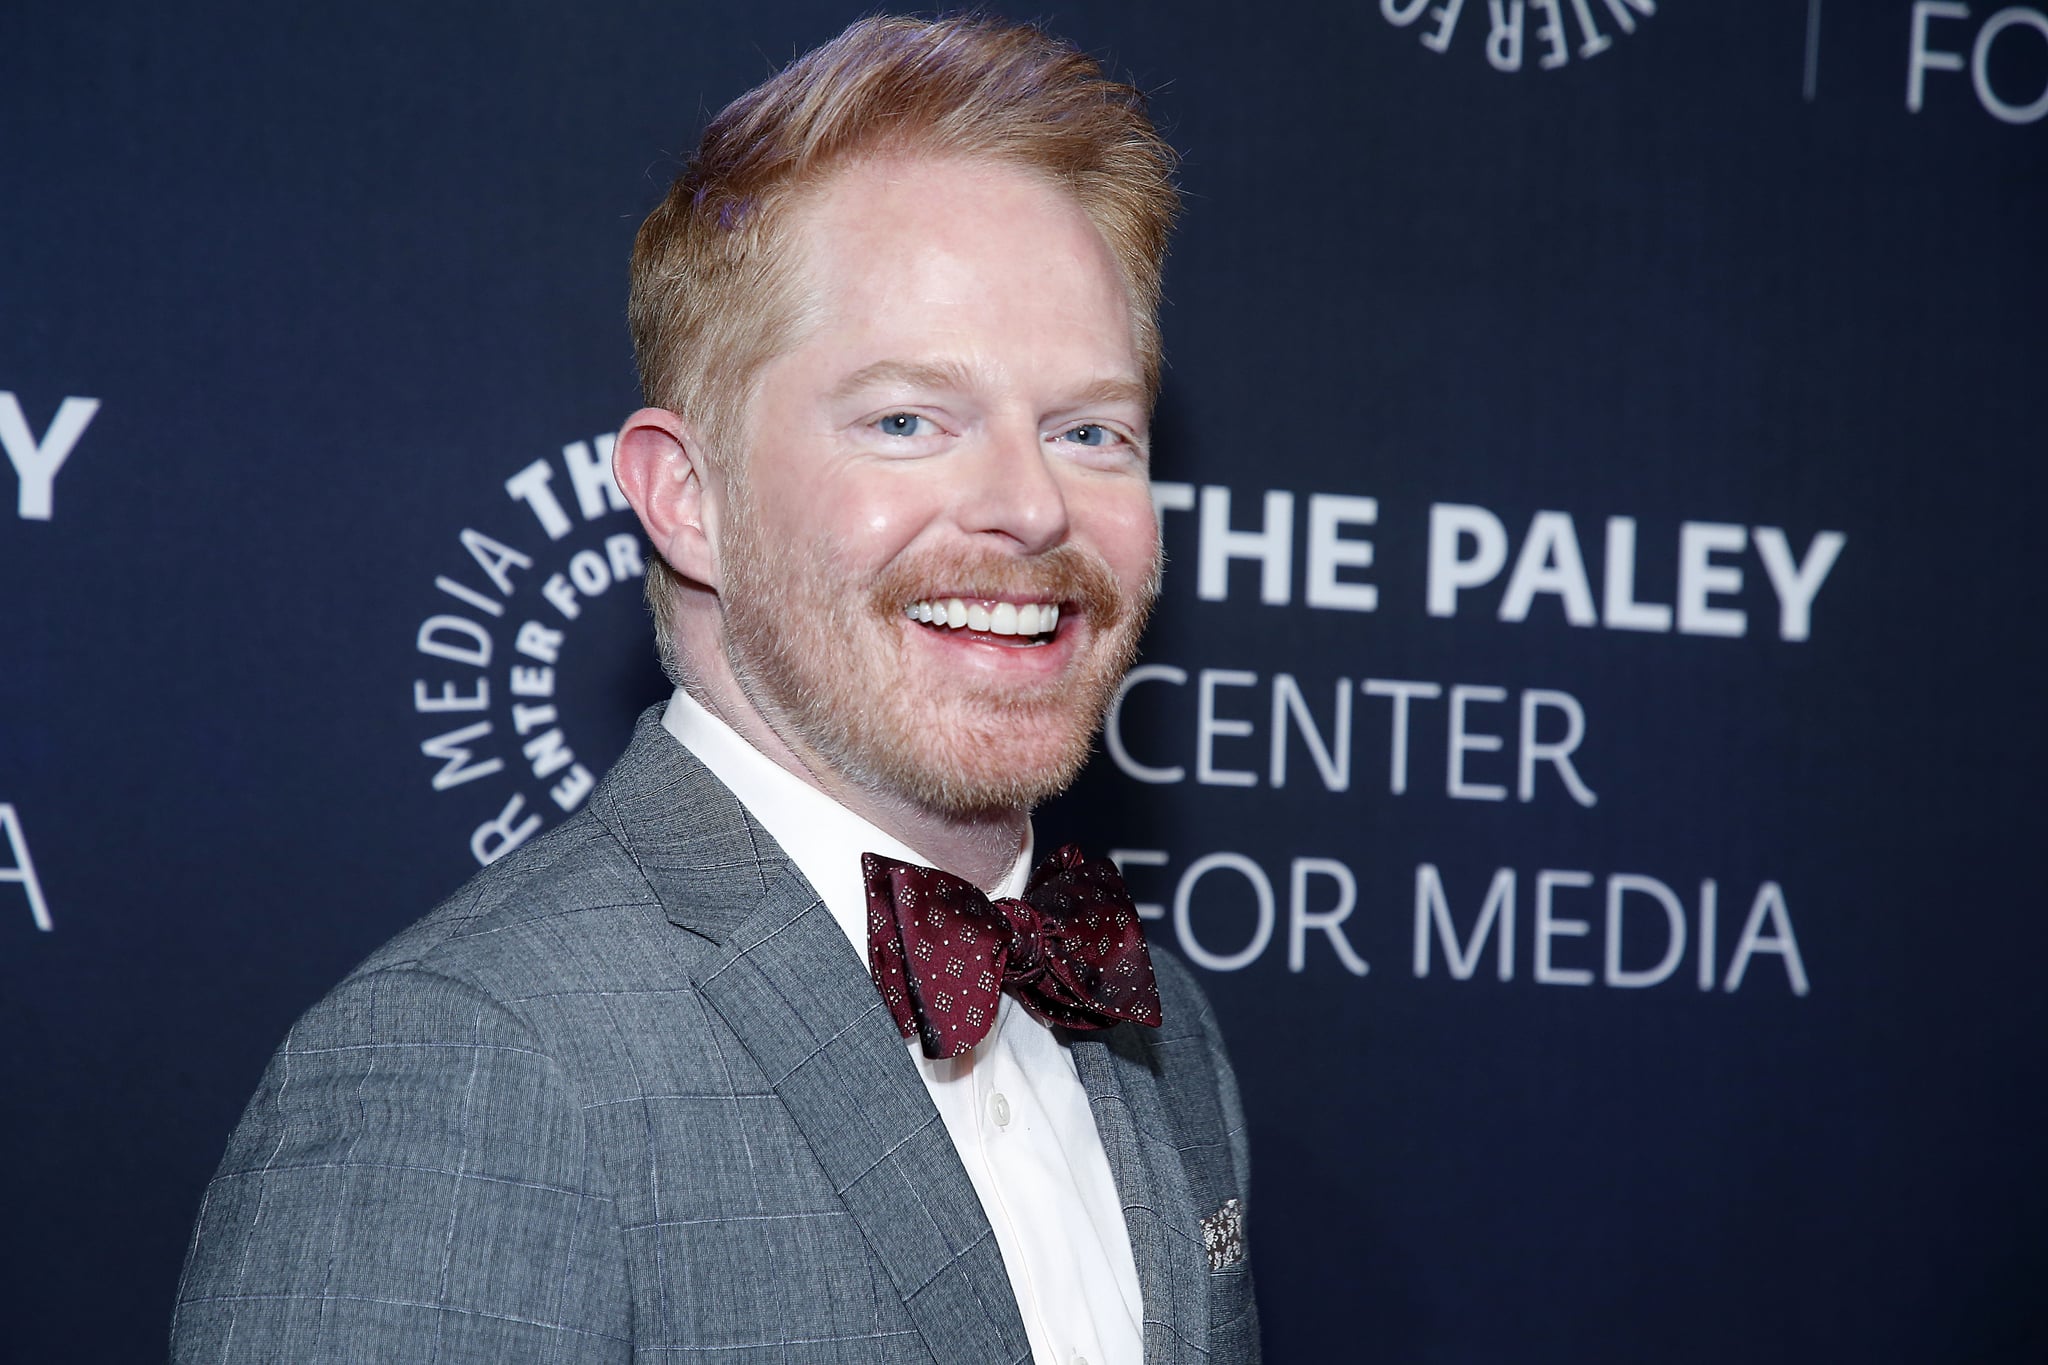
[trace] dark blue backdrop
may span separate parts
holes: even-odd
[[[2042,1159],[2042,436],[2048,400],[2048,15],[1985,3],[1355,0],[1260,8],[1185,1],[1060,6],[1052,26],[1135,74],[1186,156],[1187,217],[1171,267],[1157,466],[1171,571],[1113,746],[1041,825],[1120,847],[1159,937],[1195,957],[1235,1043],[1254,1132],[1253,1248],[1272,1359],[1673,1361],[2036,1360],[2048,1355]],[[555,629],[562,745],[600,773],[657,685],[632,579],[606,543],[634,528],[587,475],[634,396],[622,305],[629,238],[711,109],[855,16],[845,4],[357,5],[345,17],[266,6],[63,5],[16,15],[0,48],[0,981],[9,1354],[25,1361],[158,1355],[197,1196],[267,1055],[299,1010],[556,799],[521,748],[507,690],[524,622]],[[463,531],[527,559],[491,583]]]

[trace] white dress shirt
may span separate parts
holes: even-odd
[[[1117,1190],[1072,1058],[1050,1029],[1004,994],[990,1034],[964,1057],[928,1060],[914,1037],[907,1045],[989,1219],[1028,1335],[1035,1365],[1142,1365],[1142,1314],[1137,1272]],[[868,955],[866,897],[859,856],[866,851],[928,867],[931,862],[763,755],[679,688],[665,710],[663,726],[735,794],[817,891],[865,967]],[[1029,833],[1021,855],[991,895],[1020,895],[1029,874],[1032,851]]]

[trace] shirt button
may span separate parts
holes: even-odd
[[[1007,1127],[1011,1116],[1009,1103],[1001,1092],[992,1092],[988,1102],[989,1117],[997,1127]],[[1079,1361],[1077,1365],[1086,1365],[1086,1361]]]
[[[1073,1357],[1072,1365],[1089,1365],[1087,1358],[1078,1354]]]

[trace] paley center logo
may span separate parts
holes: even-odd
[[[518,530],[460,528],[449,567],[432,584],[442,600],[416,625],[415,646],[421,665],[411,683],[411,708],[421,720],[419,750],[433,789],[469,803],[469,850],[479,865],[492,862],[581,806],[614,753],[585,752],[602,733],[600,714],[624,689],[607,687],[606,672],[623,661],[644,660],[650,684],[654,679],[648,630],[640,606],[644,545],[627,504],[610,476],[614,433],[562,446],[559,461],[536,459],[503,480],[503,495],[528,515],[511,517]]]
[[[1489,66],[1503,73],[1519,72],[1530,55],[1539,69],[1552,70],[1600,55],[1615,45],[1617,38],[1635,34],[1642,22],[1656,13],[1656,0],[1483,0],[1485,32],[1481,45]],[[1419,29],[1419,42],[1439,56],[1450,51],[1468,7],[1467,0],[1378,0],[1384,21],[1400,29]],[[1480,0],[1470,0],[1472,10],[1480,9]]]

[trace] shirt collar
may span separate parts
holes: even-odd
[[[861,853],[871,852],[904,862],[930,867],[932,860],[899,841],[764,755],[678,686],[663,714],[662,726],[727,786],[796,865],[866,963],[868,949],[866,893],[861,870]],[[1027,821],[1024,847],[991,896],[1021,896],[1031,868],[1034,837]]]

